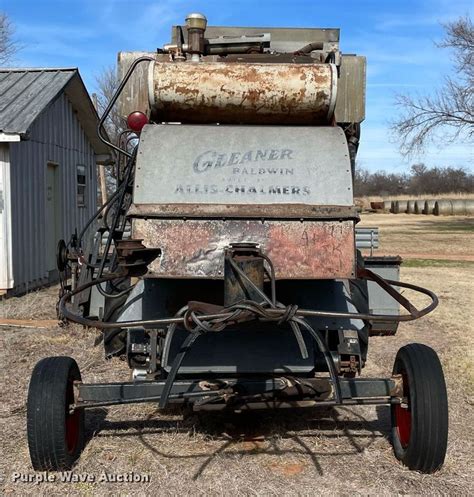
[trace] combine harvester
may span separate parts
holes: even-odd
[[[63,277],[59,311],[61,319],[101,330],[106,356],[127,358],[132,378],[121,383],[83,383],[76,361],[67,357],[43,358],[34,368],[28,394],[28,437],[31,459],[35,470],[58,470],[71,467],[84,447],[84,409],[111,405],[154,402],[162,408],[177,402],[197,410],[244,410],[359,405],[391,405],[394,455],[410,468],[431,474],[444,463],[447,441],[448,420],[446,387],[437,353],[425,345],[411,344],[399,349],[391,375],[386,378],[359,377],[366,361],[370,335],[396,333],[397,323],[415,320],[434,310],[438,302],[433,292],[398,280],[399,258],[362,257],[355,244],[358,214],[353,202],[353,173],[365,103],[365,57],[340,54],[338,29],[307,29],[208,27],[204,15],[191,14],[184,27],[173,26],[171,43],[153,53],[121,53],[119,59],[123,80],[99,124],[99,135],[116,153],[117,190],[80,234],[58,244],[57,263]],[[108,142],[102,127],[115,103],[128,118],[128,128],[115,144]],[[398,292],[399,287],[425,294],[431,302],[420,311]]]

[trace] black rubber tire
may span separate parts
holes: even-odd
[[[74,402],[73,382],[81,380],[80,372],[76,362],[71,357],[48,357],[39,361],[33,370],[29,387],[27,405],[27,428],[28,442],[31,461],[34,469],[40,471],[56,471],[70,469],[81,454],[84,446],[84,412],[81,408],[69,414],[69,405]]]
[[[391,408],[392,430],[392,441],[395,454],[398,459],[410,469],[426,473],[432,473],[440,469],[444,462],[447,448],[448,432],[448,404],[446,387],[442,367],[436,352],[431,348],[425,345],[414,343],[403,347],[398,351],[394,365],[393,374],[402,374],[404,394],[407,398],[408,410],[393,404]]]

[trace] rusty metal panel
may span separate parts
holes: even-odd
[[[119,115],[125,118],[131,113],[135,111],[141,111],[148,115],[150,111],[148,91],[147,85],[149,64],[145,63],[141,63],[136,68],[120,96],[118,102],[118,109]],[[119,52],[117,58],[117,75],[119,82],[123,79],[131,64],[137,59],[143,56],[155,57],[157,52]]]
[[[355,206],[288,204],[221,204],[163,204],[132,204],[127,213],[130,217],[193,218],[215,218],[278,219],[348,219],[359,220],[359,214]]]
[[[149,265],[148,277],[199,278],[223,278],[224,258],[224,248],[231,243],[246,242],[259,243],[261,250],[273,260],[278,279],[314,279],[353,278],[355,273],[355,257],[354,222],[350,220],[340,221],[313,221],[303,222],[295,221],[217,220],[193,220],[133,219],[133,238],[143,239],[143,244],[149,248],[160,248],[162,256]]]
[[[150,103],[155,114],[155,120],[173,122],[198,123],[271,124],[321,124],[328,123],[333,115],[336,99],[337,72],[335,65],[318,63],[310,64],[259,64],[207,62],[155,62],[152,77],[148,84],[152,91],[150,95]]]
[[[335,116],[337,122],[340,123],[362,122],[365,118],[366,82],[366,57],[351,55],[342,55],[341,59],[340,76],[338,82],[338,92],[336,101]]]

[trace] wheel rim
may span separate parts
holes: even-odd
[[[408,445],[410,440],[411,428],[411,413],[408,408],[404,407],[400,405],[396,405],[395,410],[396,425],[399,439],[402,446],[405,449]]]
[[[412,420],[412,416],[410,402],[410,398],[408,386],[408,382],[405,374],[403,374],[403,388],[404,396],[407,402],[405,405],[397,404],[395,407],[395,422],[399,440],[401,444],[404,449],[408,446],[410,440],[411,434]]]
[[[73,414],[68,414],[66,418],[66,439],[68,451],[69,453],[73,453],[77,446],[79,435],[79,430],[80,414],[76,409]]]
[[[67,449],[70,454],[74,452],[78,444],[80,427],[81,415],[80,411],[76,409],[71,414],[70,409],[70,405],[74,403],[73,383],[71,379],[68,385],[66,408],[65,430]]]

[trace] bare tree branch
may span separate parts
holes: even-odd
[[[17,42],[13,37],[14,33],[14,28],[6,13],[0,12],[0,65],[4,65],[10,62],[14,56],[20,48]]]
[[[395,102],[403,111],[399,118],[392,123],[392,130],[400,142],[400,150],[403,155],[409,156],[422,152],[428,143],[446,144],[461,139],[471,141],[474,137],[474,27],[469,17],[462,17],[456,21],[445,25],[446,37],[438,46],[453,49],[454,53],[456,71],[456,79],[446,78],[443,87],[432,96],[424,96],[398,95]]]
[[[463,72],[472,80],[474,73],[474,31],[471,19],[467,15],[453,22],[444,24],[446,35],[445,39],[436,46],[443,48],[451,48],[455,50],[457,57],[456,66],[459,72]]]
[[[117,72],[115,66],[110,66],[104,68],[100,74],[96,75],[95,79],[98,92],[95,94],[95,98],[99,115],[103,114],[111,99],[117,89],[120,82],[117,76]],[[125,128],[125,124],[120,116],[118,112],[117,106],[114,106],[105,124],[106,130],[112,142],[116,142],[120,133]]]

